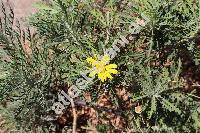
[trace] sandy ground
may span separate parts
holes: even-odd
[[[41,0],[2,0],[6,8],[9,8],[10,5],[13,9],[15,17],[15,21],[17,18],[18,20],[22,18],[24,18],[29,15],[35,12],[36,12],[36,8],[35,10],[32,5],[35,1],[36,2]],[[5,57],[0,57],[0,60],[10,61],[10,58],[7,56],[3,56]],[[1,4],[1,0],[0,1],[0,17],[2,17],[3,16],[1,11],[2,7]],[[0,43],[0,49],[4,48],[3,44]],[[23,46],[25,49],[26,47],[27,47],[25,43]],[[31,29],[32,32],[35,32],[33,31],[35,30]],[[27,51],[25,52],[28,52],[26,48],[25,50]],[[23,24],[21,21],[20,24]]]
[[[14,11],[16,19],[17,18],[22,18],[26,16],[31,14],[32,13],[36,12],[36,11],[32,6],[33,3],[38,1],[40,0],[3,0],[3,1],[7,7],[9,4],[10,4]]]

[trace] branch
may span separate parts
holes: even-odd
[[[76,108],[75,107],[74,100],[72,98],[71,101],[70,101],[72,106],[73,118],[73,124],[72,133],[76,133],[77,117]]]

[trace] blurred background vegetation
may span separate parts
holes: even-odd
[[[63,114],[57,115],[51,108],[54,102],[58,100],[57,94],[62,90],[67,93],[69,87],[75,83],[76,79],[81,77],[80,72],[87,69],[86,58],[95,55],[93,54],[103,55],[106,48],[110,48],[113,42],[121,36],[133,36],[134,40],[125,45],[111,62],[117,64],[119,73],[113,79],[102,84],[97,78],[83,90],[78,98],[74,99],[77,116],[77,122],[76,132],[140,132],[144,133],[149,132],[167,132],[171,133],[187,132],[196,133],[200,132],[200,69],[199,65],[200,57],[200,4],[198,0],[51,0],[35,3],[34,5],[39,11],[26,19],[26,27],[22,26],[19,21],[14,21],[15,15],[12,8],[6,7],[2,2],[1,7],[2,16],[0,20],[0,73],[0,131],[5,133],[10,132],[56,133],[72,131],[73,112],[70,104],[63,112]],[[137,23],[141,22],[145,23],[138,34],[130,34],[129,27],[133,22]],[[142,16],[146,16],[149,20],[147,23]]]

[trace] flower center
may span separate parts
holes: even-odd
[[[105,65],[102,63],[98,62],[97,64],[96,62],[95,68],[98,74],[99,73],[103,71],[105,71]]]

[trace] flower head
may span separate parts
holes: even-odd
[[[135,107],[135,112],[139,114],[142,112],[142,106],[138,105],[139,106]]]
[[[87,61],[90,65],[92,65],[91,71],[89,75],[90,77],[94,77],[97,73],[99,79],[103,82],[107,80],[108,78],[111,79],[113,78],[111,74],[116,74],[119,72],[116,70],[117,66],[116,64],[108,64],[110,60],[110,59],[109,55],[104,55],[101,60],[98,60],[97,57],[91,57],[87,58],[86,62]]]

